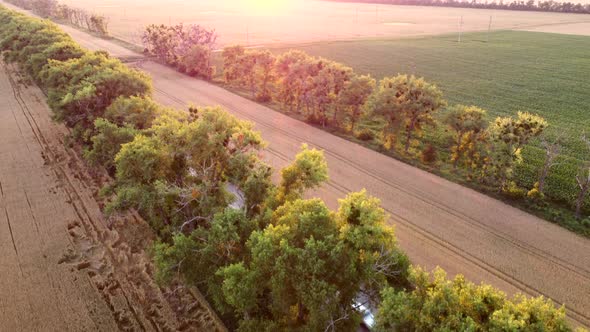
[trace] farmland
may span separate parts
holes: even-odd
[[[590,15],[451,8],[443,8],[346,3],[338,3],[309,0],[305,1],[285,0],[272,2],[257,0],[230,0],[172,1],[164,2],[152,0],[137,2],[109,0],[66,0],[62,3],[104,15],[110,19],[109,30],[116,37],[134,43],[140,43],[141,29],[150,24],[197,23],[214,29],[219,33],[218,47],[234,44],[267,46],[271,44],[376,38],[394,38],[430,35],[457,32],[459,19],[463,17],[462,31],[478,31],[487,30],[492,15],[492,29],[555,29],[561,32],[581,31],[578,26],[572,27],[568,24],[586,22],[585,33],[590,33],[588,26]]]
[[[377,78],[403,73],[415,74],[435,83],[440,87],[450,104],[460,103],[477,105],[488,110],[490,120],[497,116],[513,115],[518,111],[527,111],[541,115],[549,121],[548,137],[562,136],[564,160],[554,170],[548,181],[549,195],[568,205],[576,191],[575,176],[577,160],[589,154],[579,139],[590,123],[590,100],[586,97],[590,84],[587,79],[590,74],[590,61],[587,55],[590,51],[589,37],[518,31],[494,31],[488,38],[487,33],[472,33],[463,35],[461,44],[457,42],[457,35],[452,35],[407,39],[317,43],[294,46],[313,55],[322,56],[351,66],[359,73],[369,73]],[[536,180],[538,168],[543,164],[544,152],[537,141],[534,146],[524,151],[525,163],[516,173],[521,185],[530,188]],[[427,139],[444,148],[447,143],[445,128],[430,132]],[[277,49],[277,53],[286,49]]]
[[[583,111],[589,106],[583,97],[587,88],[584,78],[590,67],[585,56],[588,50],[586,35],[590,32],[588,15],[492,10],[400,6],[312,1],[304,3],[292,1],[276,2],[270,6],[263,1],[252,0],[238,2],[231,0],[176,3],[172,6],[163,6],[157,2],[136,4],[79,0],[64,1],[73,6],[81,6],[110,18],[110,30],[115,37],[137,44],[142,28],[149,23],[197,23],[215,29],[220,34],[216,47],[237,43],[245,45],[276,48],[277,53],[293,46],[314,55],[319,55],[352,66],[358,73],[369,73],[377,78],[400,73],[407,73],[422,76],[440,86],[451,104],[460,103],[481,106],[489,111],[489,121],[499,115],[514,114],[518,111],[527,111],[544,116],[551,125],[547,136],[551,138],[561,132],[565,143],[561,165],[553,169],[548,179],[547,195],[568,211],[577,192],[575,177],[578,161],[586,151],[580,140],[583,128],[588,123]],[[523,151],[527,162],[517,170],[516,179],[520,186],[529,190],[536,181],[538,171],[543,162],[543,152],[537,142]],[[442,157],[447,159],[449,133],[440,127],[427,133],[426,142],[438,147]],[[584,234],[588,227],[562,217],[561,212],[545,211],[542,217],[555,221]],[[532,33],[524,30],[555,31],[561,34]],[[457,43],[460,28],[462,43]],[[219,75],[222,66],[218,60]],[[486,32],[490,25],[493,32]],[[459,17],[463,24],[458,27]]]
[[[305,324],[312,330],[322,330],[335,325],[332,314],[346,313],[366,274],[377,289],[388,285],[383,307],[398,307],[392,286],[404,281],[407,261],[401,247],[416,264],[425,266],[442,265],[452,274],[463,271],[472,280],[490,282],[511,293],[518,289],[532,296],[543,295],[568,306],[574,324],[587,325],[587,252],[587,240],[490,198],[290,118],[203,81],[193,79],[145,58],[133,63],[141,72],[103,54],[83,51],[67,37],[44,23],[20,18],[3,32],[19,38],[5,38],[6,58],[17,62],[47,91],[54,115],[74,130],[68,138],[85,147],[83,156],[89,163],[115,177],[114,183],[101,189],[101,199],[109,197],[104,209],[109,218],[125,212],[140,214],[159,238],[154,248],[156,280],[165,283],[181,273],[189,284],[203,286],[222,315],[230,305],[234,314],[224,315],[229,327],[251,323],[249,317],[262,317],[257,327]],[[69,45],[68,60],[50,61],[40,73],[35,59],[50,59],[53,42],[60,40]],[[149,75],[153,77],[154,98],[169,106],[195,101],[188,114],[153,103]],[[536,303],[556,313],[549,324],[565,326],[565,308],[557,312],[541,298]],[[378,280],[369,256],[385,262],[385,276],[396,277]],[[96,49],[95,35],[77,35],[76,39]],[[444,131],[431,131],[428,140],[444,143]],[[277,169],[284,165],[278,185],[272,182],[271,166]],[[339,294],[337,307],[323,308],[331,294]],[[242,122],[218,107],[212,108],[203,105],[218,105],[253,123]],[[174,306],[182,312],[197,313],[193,304]],[[232,205],[240,195],[232,187],[242,191],[246,200],[242,207]],[[155,270],[148,266],[129,270],[129,276]],[[255,300],[255,313],[235,303]],[[337,211],[331,212],[328,205],[346,194]],[[136,262],[137,255],[120,260],[123,266]],[[396,317],[377,318],[386,325],[395,324]],[[391,213],[399,248],[386,215]],[[38,56],[25,57],[31,49],[45,50]],[[384,209],[367,192],[382,197]],[[406,280],[421,287],[413,272]],[[266,151],[261,137],[268,138],[271,145]],[[305,146],[297,153],[302,141],[325,152]],[[92,268],[92,263],[81,262],[80,269]],[[47,33],[49,41],[36,38],[40,33]],[[154,317],[159,312],[151,307],[146,313]],[[314,286],[325,281],[326,286],[316,292]],[[434,326],[420,326],[414,330],[432,330]],[[439,270],[436,279],[448,284]],[[268,300],[251,294],[270,294]],[[295,307],[300,318],[292,322]],[[313,284],[301,283],[311,275]],[[150,239],[133,230],[132,235]],[[350,318],[344,324],[359,324]],[[296,152],[295,163],[287,164]],[[418,272],[421,281],[429,277]],[[308,194],[320,196],[309,201]],[[281,309],[273,304],[285,302]],[[405,295],[404,288],[394,292]],[[492,324],[505,324],[491,319]],[[299,289],[292,293],[290,285]],[[307,193],[303,189],[318,189]]]

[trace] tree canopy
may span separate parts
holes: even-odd
[[[448,280],[444,271],[438,267],[431,275],[418,268],[410,268],[409,280],[415,286],[410,292],[398,291],[392,288],[387,288],[382,292],[383,299],[376,318],[376,331],[542,331],[572,331],[567,322],[564,306],[557,310],[552,302],[541,297],[535,298],[527,298],[518,294],[513,300],[509,300],[504,293],[488,285],[475,285],[459,275],[452,280]]]

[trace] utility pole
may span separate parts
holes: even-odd
[[[249,44],[249,28],[247,25],[246,32],[247,41],[246,45],[248,48]]]
[[[463,20],[463,16],[461,16],[459,22],[459,30],[458,43],[461,43],[462,32]]]

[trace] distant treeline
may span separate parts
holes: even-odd
[[[41,17],[67,23],[76,27],[84,29],[98,34],[102,36],[108,36],[108,20],[105,16],[89,12],[83,9],[73,7],[60,3],[56,0],[5,0],[7,2],[24,9],[29,10]]]
[[[497,1],[479,1],[433,0],[326,0],[324,1],[345,2],[352,2],[399,5],[424,6],[454,7],[467,8],[510,10],[532,11],[553,12],[590,14],[590,4],[575,3],[569,2],[541,1],[535,2],[534,0],[505,2],[501,0]]]

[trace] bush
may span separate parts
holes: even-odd
[[[533,200],[531,201],[539,202],[544,200],[545,196],[542,192],[539,191],[539,183],[537,182],[536,181],[532,189],[528,191],[526,195],[528,199]]]
[[[518,200],[524,198],[527,193],[528,192],[524,189],[519,187],[518,186],[514,181],[508,181],[505,186],[502,187],[502,194],[506,197],[513,200]]]

